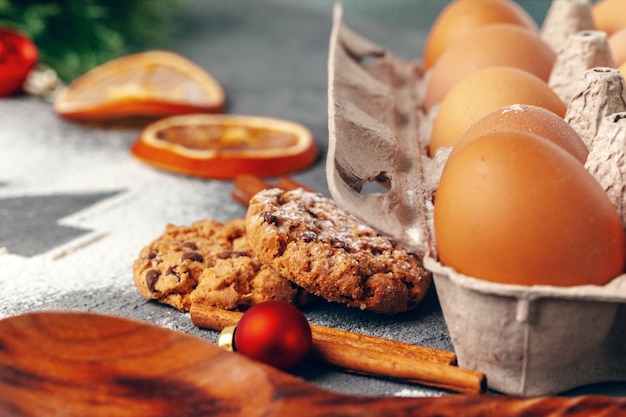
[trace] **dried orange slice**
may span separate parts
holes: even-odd
[[[195,114],[169,117],[153,122],[144,129],[131,148],[132,154],[140,160],[159,168],[193,176],[216,179],[231,179],[243,173],[264,177],[284,175],[306,168],[317,159],[318,149],[312,134],[306,127],[296,123],[279,119],[256,116]]]
[[[75,80],[57,95],[54,102],[54,109],[60,115],[68,118],[85,119],[105,119],[135,116],[167,116],[186,113],[219,112],[224,108],[225,94],[221,85],[204,69],[186,58],[173,52],[156,50],[130,55],[107,62],[93,69]]]

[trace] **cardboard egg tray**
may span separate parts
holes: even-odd
[[[435,286],[460,366],[485,372],[490,389],[513,395],[548,395],[595,382],[626,380],[626,275],[619,276],[604,286],[579,286],[575,287],[525,286],[497,284],[462,275],[438,262],[435,250],[432,217],[432,197],[447,155],[445,150],[430,158],[425,153],[433,115],[425,115],[420,105],[428,77],[418,63],[402,59],[354,32],[343,23],[341,6],[336,5],[328,62],[329,78],[329,148],[327,158],[327,179],[332,196],[342,207],[374,228],[396,239],[424,258],[425,266],[433,272]],[[545,22],[559,21],[566,26],[560,30],[545,27],[565,39],[563,32],[568,30],[588,43],[596,41],[594,32],[580,33],[581,16],[585,16],[585,0],[556,0]],[[580,77],[581,71],[594,69],[606,54],[596,52],[579,54],[559,73]],[[576,84],[560,76],[553,85],[563,85],[562,97],[573,100],[570,108],[575,108]],[[608,113],[626,106],[604,98],[598,106]],[[582,123],[575,114],[566,118],[571,124],[596,125],[595,121]],[[602,94],[604,84],[596,82],[590,95]],[[619,119],[607,114],[597,116],[615,123]],[[559,56],[560,61],[576,47],[568,47]],[[555,15],[559,8],[568,10],[564,18]],[[583,13],[572,17],[572,9],[582,7]],[[604,68],[596,71],[601,74],[614,72]]]

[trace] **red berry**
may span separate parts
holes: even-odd
[[[312,335],[310,326],[304,314],[294,306],[286,302],[274,301],[269,301],[251,307],[242,317],[236,328],[234,335],[234,346],[236,351],[251,358],[284,370],[291,369],[304,360],[312,347]]]
[[[17,31],[0,26],[0,97],[11,95],[21,90],[23,84],[29,73],[38,59],[38,52],[36,47],[32,41],[25,35]]]

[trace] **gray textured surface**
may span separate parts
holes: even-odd
[[[216,341],[216,332],[195,329],[187,314],[141,299],[132,282],[132,263],[142,246],[161,234],[167,223],[184,224],[207,217],[223,221],[244,215],[245,209],[230,199],[231,182],[201,180],[154,170],[133,159],[127,150],[139,131],[136,127],[75,124],[58,118],[47,103],[35,98],[19,97],[0,100],[0,247],[0,318],[35,310],[70,310],[89,311],[139,319]],[[228,93],[228,113],[274,116],[300,122],[313,130],[323,155],[315,166],[294,176],[299,181],[327,194],[324,165],[327,137],[326,60],[331,23],[330,8],[306,7],[298,2],[277,6],[269,3],[248,1],[206,2],[190,1],[183,15],[184,23],[174,49],[205,67],[222,83]],[[392,318],[333,305],[314,306],[304,311],[312,322],[450,350],[452,346],[433,290],[418,310]],[[298,373],[306,380],[334,391],[372,395],[440,395],[437,390],[305,366]],[[346,13],[345,21],[363,35],[405,57],[413,57],[422,47],[424,32],[376,20]],[[622,384],[586,388],[575,393],[603,392],[618,395],[626,392]]]

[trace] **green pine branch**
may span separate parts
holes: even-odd
[[[62,80],[68,82],[81,75],[90,69],[107,61],[124,55],[142,50],[166,47],[168,41],[175,31],[175,14],[181,0],[0,0],[0,24],[18,29],[29,35],[38,47],[41,62],[54,69]]]

